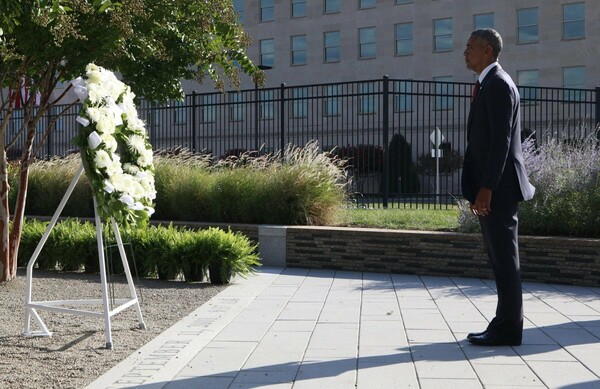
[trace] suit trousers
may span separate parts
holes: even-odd
[[[488,216],[480,216],[479,220],[486,250],[495,278],[498,300],[496,311],[496,316],[489,325],[488,329],[492,329],[501,334],[509,336],[521,336],[523,325],[523,305],[518,243],[518,202],[505,204],[494,204]]]

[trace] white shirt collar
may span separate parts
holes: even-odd
[[[481,83],[483,81],[485,77],[492,68],[499,65],[500,64],[496,61],[487,66],[479,75],[478,77],[478,81]]]

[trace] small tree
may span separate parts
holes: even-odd
[[[55,115],[38,140],[36,149],[33,148],[37,127],[45,113],[64,97],[70,86],[57,99],[51,100],[58,82],[67,82],[83,73],[86,65],[91,62],[120,73],[136,94],[153,101],[182,97],[181,79],[195,79],[200,81],[208,74],[218,88],[223,89],[227,78],[235,86],[239,85],[239,68],[260,83],[264,75],[248,58],[245,50],[250,41],[240,28],[231,1],[225,0],[117,0],[34,0],[23,2],[16,0],[0,1],[0,85],[1,89],[0,157],[0,281],[15,279],[18,250],[27,194],[28,168],[61,115]],[[13,226],[9,232],[8,182],[6,153],[19,139],[23,140],[18,193],[13,216]],[[23,122],[15,138],[7,139],[6,130],[18,99],[23,111]],[[27,93],[23,97],[20,91],[27,86]],[[39,94],[39,106],[34,102]]]

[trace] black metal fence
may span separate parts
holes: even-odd
[[[349,160],[349,174],[353,177],[349,189],[358,205],[373,207],[447,206],[454,203],[460,192],[460,169],[466,145],[465,132],[472,88],[468,83],[383,79],[350,82],[253,89],[222,93],[191,93],[182,102],[173,101],[158,106],[142,100],[139,106],[140,115],[146,122],[154,149],[187,148],[197,153],[208,153],[219,158],[251,151],[276,152],[291,144],[301,146],[315,139],[322,148]],[[522,122],[525,135],[533,134],[542,143],[547,136],[570,138],[592,132],[600,119],[600,89],[576,89],[533,87],[520,87],[522,106]],[[63,155],[75,150],[70,141],[77,132],[76,117],[80,107],[76,105],[56,122],[56,127],[44,145],[39,157]],[[15,135],[21,124],[18,111],[6,134],[7,138]],[[60,106],[54,108],[39,126],[41,133],[53,117],[65,108]]]

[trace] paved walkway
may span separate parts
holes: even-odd
[[[91,384],[88,388],[207,388],[339,389],[440,388],[600,388],[600,288],[525,283],[524,300],[526,315],[523,345],[516,347],[481,347],[470,345],[464,338],[469,331],[484,330],[495,309],[494,283],[487,280],[447,277],[431,277],[283,268],[263,268],[253,277],[239,280]]]

